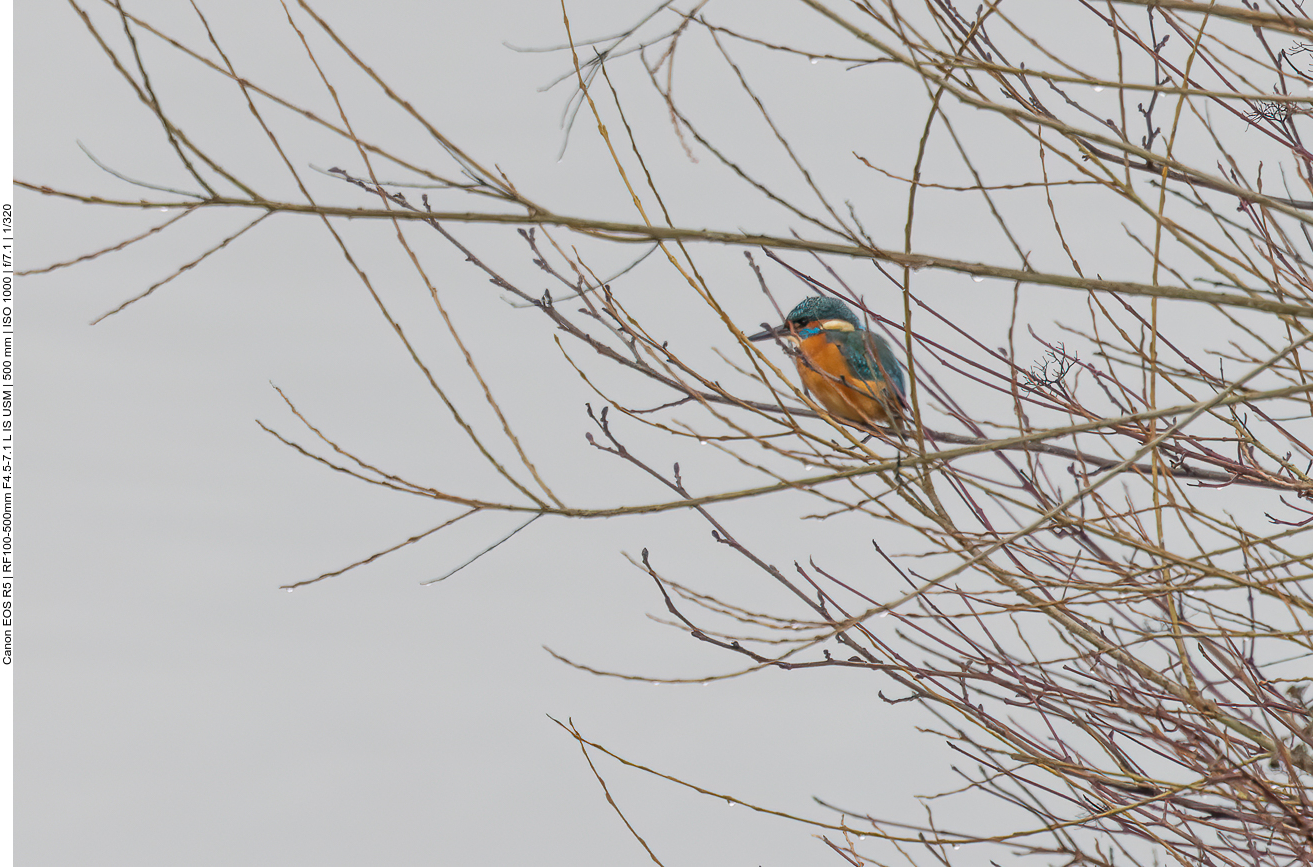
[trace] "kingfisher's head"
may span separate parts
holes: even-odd
[[[810,326],[836,330],[857,330],[861,328],[861,322],[846,302],[836,298],[817,296],[811,296],[803,300],[791,310],[785,321],[801,328]]]
[[[798,339],[795,335],[808,331],[814,332],[823,330],[852,332],[862,329],[860,321],[849,305],[840,299],[818,296],[811,296],[804,299],[791,310],[782,326],[771,328],[746,338],[751,341],[759,341],[777,337],[794,342]]]

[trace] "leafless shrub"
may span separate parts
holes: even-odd
[[[344,448],[288,401],[304,432],[268,431],[336,472],[450,506],[452,515],[405,546],[479,511],[565,519],[689,509],[795,604],[765,613],[662,570],[660,551],[638,560],[675,629],[755,668],[846,668],[853,679],[874,678],[887,702],[921,702],[963,759],[961,800],[986,795],[1011,808],[1015,824],[987,831],[930,817],[918,827],[835,805],[829,818],[802,817],[845,863],[884,863],[892,845],[915,863],[950,863],[958,846],[1039,856],[1044,864],[1313,864],[1310,529],[1313,525],[1310,234],[1313,158],[1301,136],[1311,87],[1312,21],[1284,0],[1230,6],[1183,0],[1081,0],[959,8],[947,0],[804,3],[807,13],[830,21],[846,47],[840,52],[772,41],[755,20],[718,19],[715,4],[662,5],[625,34],[583,45],[563,15],[571,106],[600,130],[637,207],[632,222],[559,214],[413,110],[400,84],[384,81],[306,1],[287,15],[299,51],[344,54],[448,153],[450,165],[437,169],[395,152],[341,115],[321,118],[229,65],[220,44],[186,45],[115,3],[79,10],[100,49],[153,113],[195,186],[106,199],[32,179],[24,188],[75,202],[174,211],[160,230],[197,211],[240,209],[252,217],[179,274],[276,213],[319,220],[467,438],[468,454],[488,463],[518,493],[501,501],[398,476]],[[536,311],[589,384],[605,369],[666,389],[659,407],[600,385],[591,444],[661,483],[668,499],[589,509],[560,498],[499,406],[515,396],[482,389],[498,420],[490,430],[473,425],[350,255],[345,219],[387,221],[475,375],[477,352],[424,271],[421,244],[455,244],[501,293]],[[781,313],[802,290],[846,297],[907,350],[916,423],[906,439],[833,421],[799,391],[775,348],[743,341],[762,299],[735,297],[698,264],[709,244],[742,247],[747,273]],[[232,82],[276,145],[275,104],[353,143],[360,160],[331,174],[341,183],[333,205],[311,194],[300,157],[272,148],[304,196],[270,201],[192,138],[156,95],[138,46],[160,39]],[[877,117],[887,145],[843,140],[853,185],[877,183],[901,199],[842,202],[772,110],[773,91],[754,85],[751,68],[826,64],[847,69],[848,92],[813,94],[820,113],[878,112],[851,97],[914,87],[919,114]],[[669,216],[647,159],[660,144],[641,140],[625,111],[647,97],[611,83],[610,71],[637,67],[655,91],[683,150],[739,179],[745,196],[790,218],[792,234],[694,228]],[[804,553],[793,570],[777,568],[740,541],[720,505],[800,491],[816,500],[816,517],[848,521],[877,542],[870,556],[906,585],[893,599],[870,586],[870,561],[842,569],[808,548],[809,521],[788,529]],[[626,274],[601,280],[589,265],[586,245],[639,244],[691,290],[671,296],[681,319],[718,322],[739,353],[707,360],[674,351],[667,322],[634,316],[625,299]],[[721,144],[673,71],[688,53],[725,71],[723,99],[744,98],[762,120],[764,143],[792,167],[778,177],[758,176],[751,155]],[[697,495],[660,451],[626,444],[638,429],[711,443],[729,463],[760,473],[757,486]],[[460,238],[461,223],[507,224],[553,288],[546,292],[520,285]],[[1012,311],[1004,350],[973,323],[980,300],[953,303],[922,289],[931,274],[990,279],[987,304]],[[860,260],[903,302],[902,315],[878,316],[835,263]],[[988,257],[924,223],[957,208],[987,216]],[[861,220],[878,210],[902,220],[899,240],[876,244]],[[1097,223],[1123,227],[1125,248],[1092,233]],[[697,428],[674,424],[673,407],[699,409]],[[615,755],[569,726],[588,756]],[[1084,319],[1054,318],[1078,292]],[[468,197],[469,208],[434,206],[435,198]],[[408,172],[417,190],[379,178]],[[588,243],[570,247],[557,230],[574,232]]]

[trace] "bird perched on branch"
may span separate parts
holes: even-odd
[[[898,429],[908,416],[904,370],[890,343],[881,336],[866,329],[851,308],[844,301],[834,298],[814,296],[805,299],[793,308],[782,325],[748,337],[749,341],[782,340],[794,350],[794,359],[804,387],[833,417],[865,427],[882,422]]]

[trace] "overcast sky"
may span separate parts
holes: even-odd
[[[21,293],[25,561],[34,579],[24,585],[16,779],[19,863],[51,865],[643,864],[650,861],[612,810],[576,744],[548,715],[630,759],[714,791],[833,822],[811,796],[890,818],[924,819],[912,796],[954,785],[943,739],[914,733],[918,707],[882,703],[871,675],[776,672],[688,687],[597,677],[555,661],[544,646],[585,665],[652,678],[694,678],[739,669],[742,661],[651,620],[667,615],[650,579],[625,558],[648,547],[661,570],[778,606],[782,596],[688,513],[593,522],[543,519],[451,579],[425,587],[515,528],[518,518],[486,514],[370,565],[288,594],[278,588],[354,562],[453,517],[455,509],[360,483],[302,457],[260,429],[257,420],[301,442],[312,441],[273,386],[337,440],[397,472],[450,489],[510,496],[471,453],[320,223],[277,215],[118,315],[90,324],[240,228],[252,215],[219,211],[191,217],[130,249],[24,280]],[[638,220],[590,119],[581,116],[562,155],[569,88],[542,89],[570,68],[568,54],[516,53],[565,41],[558,2],[320,3],[315,6],[385,79],[461,146],[560,213]],[[32,183],[134,199],[149,195],[96,166],[160,186],[194,190],[149,112],[137,101],[68,4],[26,2],[16,8],[16,176]],[[505,406],[543,471],[573,504],[598,507],[670,496],[633,468],[587,447],[585,402],[604,403],[564,360],[541,316],[519,310],[437,235],[412,232],[452,313],[478,343],[483,371],[516,399]],[[871,233],[901,240],[900,184],[859,167],[854,150],[910,170],[923,115],[901,109],[925,97],[905,75],[766,57],[734,47],[823,185],[852,202]],[[623,813],[666,864],[798,864],[836,859],[809,829],[693,792],[595,756]],[[766,204],[696,147],[691,161],[632,57],[611,71],[678,225],[786,233],[800,221]],[[174,118],[227,167],[280,197],[299,195],[233,86],[141,32],[138,45]],[[335,111],[277,3],[202,3],[216,35],[241,73],[329,117]],[[354,252],[427,358],[482,425],[492,421],[389,227],[341,223]],[[762,173],[796,193],[803,187],[741,93],[705,35],[696,33],[678,75],[688,109]],[[825,551],[846,569],[869,569],[874,592],[898,591],[862,535],[840,520],[793,532],[814,502],[784,499],[721,513],[741,537],[782,569]],[[68,260],[140,233],[169,215],[81,205],[25,193],[17,198],[24,269]],[[299,12],[359,130],[449,175],[452,161],[333,50]],[[733,343],[714,321],[679,322],[691,291],[655,255],[616,285],[631,309],[701,360]],[[320,200],[369,206],[366,195],[315,170],[361,167],[352,146],[285,111],[261,104]],[[624,435],[664,468],[677,459],[696,494],[730,489],[757,477],[689,441],[672,444],[630,425]],[[699,248],[698,263],[744,331],[775,316],[738,249]],[[960,276],[926,273],[919,286],[943,305],[971,302],[980,339],[1002,345],[1012,292]],[[710,8],[727,19],[755,5],[758,36],[853,52],[837,30],[782,4],[721,3]],[[527,289],[549,288],[513,228],[450,226],[454,234]],[[999,239],[970,231],[979,214],[945,209],[917,248],[984,256]],[[576,37],[610,34],[641,18],[652,2],[569,2]],[[126,4],[209,57],[205,34],[186,2]],[[868,266],[838,264],[872,305],[898,317],[898,295]],[[589,245],[562,232],[602,275],[623,269],[642,249]],[[85,0],[99,28],[122,49],[123,32],[104,4]],[[599,381],[663,403],[672,395],[619,378]],[[1121,229],[1092,225],[1075,243],[1098,249]],[[770,277],[786,303],[804,294],[778,270]],[[470,206],[449,192],[434,198],[450,208]],[[672,418],[697,424],[695,408]]]

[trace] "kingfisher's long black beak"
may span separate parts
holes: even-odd
[[[758,333],[747,337],[747,341],[757,342],[774,338],[778,335],[787,331],[783,328],[773,328],[768,326],[764,323],[761,325],[766,329]]]

